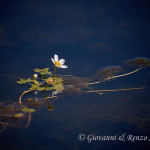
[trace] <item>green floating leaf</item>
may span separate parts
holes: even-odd
[[[55,78],[53,84],[54,87],[55,85],[63,82],[63,79],[61,78]]]
[[[38,88],[39,86],[35,84],[31,84],[31,85],[30,89],[34,89],[33,90]]]
[[[35,109],[23,108],[22,111],[25,112],[35,112]]]
[[[51,74],[51,71],[50,73],[49,68],[45,68],[41,69],[40,68],[36,68],[35,70],[34,68],[34,72],[37,72],[42,75]]]
[[[32,90],[36,90],[41,91],[45,89],[45,87],[40,87],[41,83],[37,84],[31,84],[30,90],[31,89]]]
[[[31,82],[32,82],[34,81],[30,78],[26,79],[21,79],[18,81],[16,82],[19,84],[23,84]]]
[[[62,85],[63,80],[64,79],[60,78],[55,77],[54,80],[54,82],[52,84],[54,90],[59,91],[63,90],[64,88],[63,83]]]
[[[39,86],[43,84],[44,83],[39,83],[38,81],[34,80],[33,79],[34,84]]]
[[[53,87],[46,87],[46,91],[52,91],[53,89]]]
[[[38,91],[42,91],[45,90],[45,87],[38,87],[37,89]]]
[[[54,87],[53,88],[57,91],[63,90],[64,88],[62,83],[61,83],[54,85]]]
[[[40,72],[44,69],[35,68],[37,69],[34,69],[34,72]]]

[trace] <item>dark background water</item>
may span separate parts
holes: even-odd
[[[0,65],[1,63],[0,75],[9,75],[23,77],[29,77],[33,74],[32,69],[37,68],[48,67],[52,68],[51,58],[56,52],[61,58],[65,58],[68,69],[59,69],[57,73],[62,74],[70,74],[81,77],[89,77],[99,68],[111,65],[120,65],[124,60],[139,57],[150,57],[149,48],[150,50],[150,6],[148,1],[136,1],[102,0],[98,1],[94,0],[90,1],[74,1],[28,0],[24,1],[14,0],[0,0]],[[150,136],[149,124],[150,116],[149,88],[144,90],[107,93],[101,96],[94,93],[60,98],[55,102],[55,109],[49,113],[46,108],[32,115],[31,126],[25,129],[14,128],[10,127],[0,135],[0,149],[65,149],[109,149],[113,147],[115,149],[140,149],[144,147],[149,147],[149,142],[140,141],[132,142],[128,141],[122,142],[118,141],[93,141],[89,144],[86,140],[82,142],[78,140],[78,135],[82,133],[86,135],[122,135],[122,134],[145,135]],[[148,67],[138,73],[103,84],[96,88],[110,89],[136,87],[149,86],[150,72]],[[16,78],[0,77],[0,91],[1,89],[0,101],[17,101],[20,94],[24,91],[26,87],[16,85]]]

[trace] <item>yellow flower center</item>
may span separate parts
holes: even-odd
[[[55,65],[60,66],[61,66],[60,62],[56,61],[55,64]]]

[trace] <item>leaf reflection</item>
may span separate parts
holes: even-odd
[[[6,128],[8,126],[20,128],[27,128],[30,124],[31,119],[31,115],[30,111],[29,113],[21,111],[26,105],[21,104],[17,103],[8,102],[4,102],[0,104],[0,122],[1,128],[0,133],[4,131]]]

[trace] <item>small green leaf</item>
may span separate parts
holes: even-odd
[[[38,92],[39,91],[41,91],[45,90],[45,87],[37,87]]]
[[[37,82],[39,81],[33,80],[34,84],[38,85],[39,87],[42,83]]]
[[[52,91],[53,89],[53,87],[48,87],[47,86],[46,91]]]
[[[45,87],[40,87],[40,86],[42,83],[37,84],[39,85],[35,84],[31,84],[30,90],[31,89],[32,90],[36,90],[41,91],[45,90]]]
[[[38,72],[39,74],[44,75],[49,74],[50,76],[51,72],[50,73],[49,68],[45,68],[41,69],[37,68],[33,70],[35,71],[33,72]]]
[[[63,82],[63,79],[61,78],[55,78],[53,84],[54,87],[55,85]]]
[[[53,88],[57,91],[63,90],[64,88],[62,83],[61,83],[54,85],[54,87]]]
[[[35,112],[35,109],[23,108],[22,111],[25,112]]]
[[[21,79],[18,81],[16,82],[19,84],[23,84],[31,82],[32,82],[34,81],[30,78],[26,79]]]
[[[41,69],[38,68],[34,69],[34,72],[41,72],[43,70]]]
[[[40,85],[32,84],[31,85],[30,89],[33,89],[34,90],[38,88],[39,86]]]

